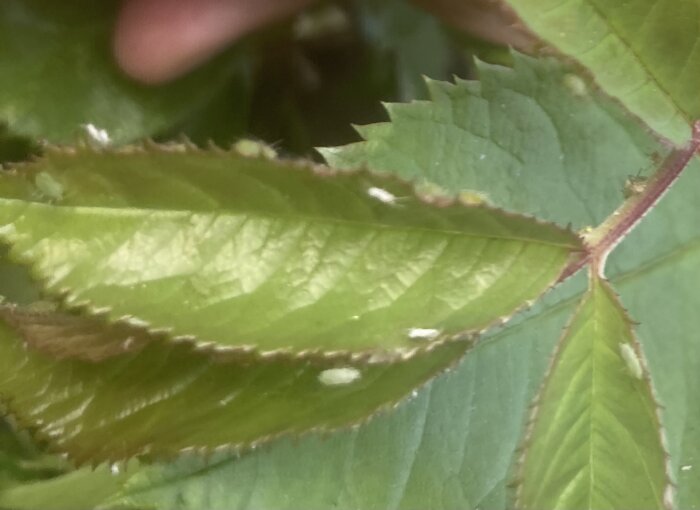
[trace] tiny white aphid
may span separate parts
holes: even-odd
[[[565,86],[574,96],[581,97],[586,96],[588,92],[586,82],[580,77],[574,74],[568,73],[563,78],[563,82]]]
[[[63,199],[64,191],[63,185],[47,172],[40,172],[34,176],[34,183],[42,196],[51,200],[55,200],[57,201]]]
[[[111,474],[115,476],[120,474],[121,473],[121,469],[119,465],[120,464],[115,463],[113,464],[111,464],[110,469]]]
[[[105,147],[111,143],[111,139],[107,131],[104,129],[97,128],[96,126],[91,123],[88,123],[83,126],[85,130],[91,141],[101,147]]]
[[[326,369],[319,374],[318,379],[321,383],[327,386],[336,386],[349,384],[361,378],[361,373],[358,369],[351,367],[342,367],[338,368]]]
[[[681,467],[681,471],[689,471],[691,470],[693,466],[691,465],[685,465]]]
[[[621,356],[626,365],[630,375],[637,379],[642,379],[643,375],[643,370],[642,363],[632,345],[628,343],[621,343],[619,346]]]
[[[410,328],[408,331],[408,337],[412,340],[432,340],[440,334],[440,330],[432,328]]]
[[[376,199],[383,203],[388,204],[394,205],[398,199],[395,195],[388,191],[384,189],[377,187],[371,187],[367,189],[367,194],[371,197]]]

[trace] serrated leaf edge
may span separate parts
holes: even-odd
[[[435,378],[454,370],[477,344],[466,339],[463,353],[438,369],[408,389],[395,399],[382,403],[364,416],[341,425],[333,426],[324,423],[301,431],[287,430],[259,437],[255,441],[224,444],[213,447],[187,447],[170,451],[166,449],[155,454],[149,446],[142,447],[123,456],[92,459],[88,455],[81,457],[75,456],[66,448],[62,448],[53,436],[41,430],[42,423],[32,423],[31,418],[26,418],[14,408],[13,403],[15,399],[0,392],[0,414],[8,417],[16,423],[18,429],[26,431],[35,443],[45,444],[47,453],[59,455],[72,462],[73,467],[79,468],[88,465],[95,468],[103,464],[111,465],[146,456],[150,459],[170,461],[181,455],[194,454],[206,457],[219,453],[239,455],[253,451],[262,446],[284,438],[301,439],[311,435],[326,436],[330,434],[347,430],[355,430],[368,423],[376,417],[391,412],[412,398]]]
[[[561,334],[554,351],[551,356],[547,370],[538,390],[530,405],[524,434],[516,451],[517,457],[514,463],[514,474],[507,486],[514,491],[513,508],[522,509],[522,473],[536,422],[539,414],[541,397],[548,385],[564,346],[565,341],[570,331],[571,326],[577,317],[586,300],[585,293],[577,305]],[[634,340],[634,349],[642,368],[642,378],[647,385],[655,408],[656,423],[660,438],[660,444],[664,454],[666,481],[662,502],[667,510],[673,510],[676,484],[673,478],[668,442],[662,418],[663,407],[660,403],[650,373],[648,363],[643,353],[638,347],[640,343],[634,331],[635,322],[624,307],[618,294],[606,279],[594,274],[596,270],[590,269],[590,278],[598,278],[600,283],[614,298],[615,305],[629,328],[631,335]]]
[[[139,327],[151,335],[168,337],[169,341],[191,344],[203,352],[226,356],[257,354],[260,359],[289,357],[298,359],[321,358],[328,360],[346,359],[353,362],[386,363],[405,361],[416,355],[429,352],[447,342],[476,338],[496,326],[502,326],[520,312],[532,306],[535,300],[525,302],[511,312],[495,318],[483,327],[460,331],[441,336],[431,342],[407,348],[385,349],[368,349],[359,351],[314,349],[296,350],[292,347],[267,350],[261,350],[255,345],[221,346],[215,341],[203,341],[195,335],[172,335],[172,328],[158,328],[135,316],[110,317],[111,307],[95,306],[88,300],[79,300],[69,287],[46,290],[48,279],[36,273],[36,261],[13,254],[12,243],[5,243],[9,249],[9,259],[14,262],[26,266],[32,279],[67,310],[85,314],[113,324],[122,323],[132,327]],[[370,177],[390,180],[412,190],[417,199],[427,205],[440,208],[456,206],[475,209],[480,208],[499,214],[507,218],[524,219],[571,237],[571,245],[560,245],[571,250],[571,257],[576,256],[583,247],[581,239],[569,226],[564,227],[531,215],[513,212],[487,204],[463,204],[458,198],[458,194],[424,193],[426,180],[406,180],[392,173],[375,171],[365,166],[346,169],[338,169],[306,160],[277,160],[276,162],[289,165],[296,170],[307,171],[319,176],[351,175],[364,173]],[[43,155],[13,166],[9,171],[20,172],[25,168],[41,164],[51,154],[78,156],[82,151],[91,154],[147,154],[157,152],[179,152],[193,154],[234,154],[240,157],[271,161],[267,156],[242,156],[233,146],[229,149],[222,149],[212,142],[206,151],[184,137],[179,142],[163,144],[148,139],[140,143],[115,147],[98,147],[85,143],[74,146],[45,145]],[[540,299],[560,281],[558,274],[536,299]],[[569,264],[563,264],[562,270]]]

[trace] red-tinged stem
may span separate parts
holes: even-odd
[[[604,269],[606,258],[611,251],[640,221],[653,207],[678,178],[700,148],[700,121],[695,121],[692,127],[692,138],[685,146],[674,148],[665,159],[658,171],[650,178],[642,192],[632,196],[627,200],[611,215],[600,225],[585,235],[586,250],[581,256],[573,260],[564,270],[559,278],[560,282],[572,275],[593,261],[601,273]]]

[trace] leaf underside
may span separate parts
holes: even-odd
[[[666,459],[657,408],[652,392],[651,383],[629,320],[612,290],[607,283],[594,277],[558,348],[549,373],[533,409],[533,420],[528,431],[519,471],[516,507],[524,509],[570,509],[671,508],[673,494],[667,472]]]
[[[78,463],[123,460],[139,454],[151,454],[159,457],[189,449],[209,451],[219,448],[246,448],[284,434],[298,434],[312,429],[321,431],[363,421],[379,408],[389,407],[416,387],[457,361],[469,346],[470,342],[453,342],[442,345],[402,363],[384,364],[359,364],[323,359],[302,360],[285,358],[261,360],[255,355],[238,354],[226,359],[195,351],[191,345],[151,341],[140,352],[118,355],[98,363],[75,359],[59,361],[33,350],[4,323],[0,332],[0,398],[19,422],[35,430],[37,436],[48,441],[54,450],[67,453]],[[357,378],[344,384],[324,384],[323,372],[335,368],[357,371]],[[113,343],[124,342],[140,333],[112,338]],[[116,335],[125,333],[126,326],[108,330]],[[26,316],[14,316],[13,321],[26,320]],[[75,335],[79,328],[74,324],[70,331]],[[95,330],[90,322],[87,333]]]
[[[50,294],[61,297],[68,305],[106,314],[110,320],[120,320],[221,349],[274,352],[370,355],[382,351],[387,358],[404,357],[432,341],[443,341],[481,331],[542,294],[555,280],[580,241],[569,231],[483,206],[465,206],[444,195],[416,196],[410,187],[398,181],[361,172],[332,175],[326,168],[313,171],[294,165],[218,151],[206,152],[171,147],[123,150],[119,152],[49,151],[44,158],[0,179],[0,238],[10,246],[10,258],[25,263]]]

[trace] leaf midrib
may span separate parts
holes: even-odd
[[[27,208],[68,209],[74,211],[78,214],[119,217],[160,216],[167,218],[200,215],[209,216],[252,217],[279,222],[288,221],[290,217],[300,223],[334,224],[343,226],[362,227],[367,230],[389,230],[399,232],[410,232],[459,237],[520,242],[563,248],[569,250],[581,250],[580,246],[573,243],[556,242],[524,236],[510,236],[487,234],[480,234],[456,230],[381,223],[306,215],[295,213],[288,213],[276,215],[261,212],[241,213],[230,212],[225,210],[204,212],[199,211],[170,209],[124,208],[111,208],[95,206],[87,206],[49,205],[39,202],[29,202],[25,200],[0,198],[0,208],[5,204],[12,205],[17,204]],[[560,228],[553,224],[539,223],[540,227],[549,228],[553,231]],[[564,234],[563,229],[557,233]],[[526,218],[515,215],[520,219]],[[13,223],[9,220],[6,224]]]

